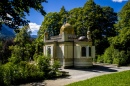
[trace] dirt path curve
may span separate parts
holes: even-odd
[[[112,73],[117,72],[128,70],[130,70],[130,66],[118,67],[114,65],[109,65],[99,64],[95,64],[94,67],[90,68],[82,69],[63,69],[63,71],[65,71],[69,72],[69,74],[70,76],[62,78],[54,79],[46,80],[43,82],[41,82],[46,84],[44,85],[39,85],[42,86],[62,86],[75,82],[91,78],[96,76],[105,75],[103,74],[108,74]],[[19,85],[22,86],[34,86],[34,85],[26,84],[28,85]],[[35,86],[38,86],[36,84]]]

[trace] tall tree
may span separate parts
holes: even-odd
[[[60,28],[59,30],[60,26],[59,28],[60,24],[59,26],[60,17],[59,14],[57,12],[51,13],[53,12],[49,13],[45,16],[44,21],[43,21],[39,31],[38,33],[39,37],[40,35],[44,35],[43,34],[46,30],[49,34],[49,36],[52,36],[60,34],[59,33]]]
[[[111,38],[111,42],[113,46],[114,44],[115,48],[118,48],[120,50],[126,50],[124,51],[130,50],[130,45],[129,47],[130,39],[130,2],[126,2],[128,3],[124,6],[119,14],[119,20],[117,24],[114,26],[118,29],[119,33],[118,31],[118,36],[114,37],[115,38]]]
[[[114,25],[117,21],[117,13],[114,12],[113,8],[109,7],[102,7],[99,11],[98,9],[99,9],[97,5],[97,9],[98,8],[96,11],[96,23],[98,27],[97,29],[99,29],[96,31],[100,32],[95,34],[94,32],[95,37],[93,36],[95,39],[95,43],[94,41],[97,50],[96,53],[101,55],[102,54],[103,54],[105,49],[108,47],[109,47],[110,43],[109,45],[108,39],[109,37],[113,37],[116,36],[116,32],[117,34],[116,29],[114,26]]]
[[[103,35],[105,35],[107,37],[115,36],[116,34],[116,30],[114,26],[114,25],[117,21],[117,13],[114,12],[113,8],[109,7],[103,7],[102,10],[103,11],[102,14],[103,15],[101,21],[101,23],[103,31]]]
[[[75,31],[75,35],[79,36],[78,37],[82,35],[86,35],[87,34],[83,32],[86,32],[84,31],[86,27],[85,28],[83,24],[84,22],[84,21],[82,17],[83,16],[83,12],[81,7],[77,8],[75,8],[69,11],[69,23],[73,26]]]
[[[118,17],[119,15],[119,20],[117,24],[115,25],[118,30],[123,29],[125,27],[129,27],[130,25],[130,18],[129,20],[130,16],[130,2],[129,0],[123,8],[122,9],[120,13],[119,11]]]
[[[49,36],[52,36],[59,35],[60,29],[65,20],[66,17],[67,19],[67,11],[66,11],[64,6],[63,5],[59,13],[55,12],[51,12],[46,15],[43,22],[42,23],[42,24],[39,31],[38,32],[38,36],[41,37],[42,36],[43,38],[44,34],[43,34],[45,31],[49,33]]]
[[[42,2],[48,2],[45,0],[1,0],[0,3],[0,25],[5,24],[10,27],[14,29],[18,29],[18,26],[22,26],[27,25],[29,21],[27,20],[26,19],[26,14],[28,14],[28,16],[30,11],[28,11],[32,8],[39,12],[43,15],[47,14],[46,13],[43,9]]]
[[[68,18],[68,13],[63,5],[62,8],[61,8],[59,13],[60,19],[59,23],[61,26],[64,22],[68,21],[68,20],[67,16]]]
[[[113,36],[115,36],[116,32],[115,31],[114,24],[116,23],[117,19],[117,12],[116,14],[113,10],[113,8],[109,7],[100,7],[100,5],[98,5],[93,1],[95,0],[88,0],[83,7],[81,13],[77,15],[81,15],[82,16],[78,16],[80,20],[76,22],[82,22],[81,27],[79,27],[77,28],[80,30],[79,28],[81,28],[82,29],[83,27],[83,32],[85,32],[81,34],[86,34],[88,29],[91,31],[92,37],[92,42],[94,46],[95,44],[96,48],[96,54],[102,54],[104,51],[109,45],[107,38]],[[101,46],[104,45],[103,47]]]
[[[30,59],[33,55],[33,53],[30,53],[35,49],[32,49],[32,41],[30,37],[30,33],[29,28],[28,26],[24,26],[21,30],[20,28],[20,31],[16,36],[14,40],[15,45],[10,47],[10,48],[12,51],[12,55],[10,60],[17,63],[17,62],[22,61],[29,61]]]
[[[130,42],[130,4],[129,0],[123,8],[122,9],[120,13],[119,11],[119,20],[117,24],[115,26],[118,31],[118,35],[114,37],[110,38],[111,47],[112,46],[114,46],[115,49],[117,49],[121,52],[124,51],[128,58],[126,61],[127,61],[126,64],[130,64],[130,44],[129,46]],[[125,60],[125,57],[124,58]]]
[[[90,1],[87,1],[83,8],[83,13],[84,11],[83,16],[84,16],[83,18],[85,26],[89,28],[92,33],[93,44],[94,43],[95,45],[94,40],[99,39],[101,40],[104,34],[106,37],[113,36],[115,36],[114,25],[116,23],[117,19],[116,13],[112,10],[114,9],[110,7],[100,7],[100,6],[95,4],[93,0],[88,0]]]

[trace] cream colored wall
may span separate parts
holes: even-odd
[[[80,58],[81,56],[81,46],[75,46],[74,49],[74,58]]]
[[[75,58],[75,59],[74,63],[75,67],[88,67],[93,65],[92,62],[92,58]]]
[[[60,63],[63,67],[64,63],[64,46],[56,46],[56,56],[60,61]]]
[[[75,56],[74,54],[75,58],[91,58],[89,55],[89,47],[92,47],[92,42],[84,42],[83,41],[75,43],[75,49],[74,47]],[[81,49],[82,47],[86,47],[86,56],[84,57],[81,56]],[[91,56],[92,54],[92,48],[91,50]]]
[[[72,42],[65,42],[63,43],[58,43],[60,44],[57,46],[62,46],[63,47],[62,50],[64,58],[72,58],[73,56],[73,52],[72,54],[73,50],[73,47]]]
[[[92,46],[91,51],[92,49],[91,54],[92,58],[95,58],[95,54],[96,50],[95,52],[95,46]]]
[[[82,42],[75,43],[74,52],[75,52],[74,59],[74,66],[77,67],[88,67],[94,65],[92,64],[93,60],[92,62],[92,56],[90,58],[89,53],[89,46],[92,47],[92,46],[91,42],[84,42],[80,41]],[[82,47],[86,47],[86,56],[84,57],[81,56],[81,49]],[[93,52],[91,48],[91,54],[91,55],[95,53],[92,53]]]
[[[56,50],[57,56],[56,57],[60,58],[64,58],[64,46],[56,46]]]
[[[60,61],[62,66],[65,67],[73,66],[73,44],[72,42],[58,42],[57,44],[55,43],[50,43],[46,44],[43,48],[44,48],[44,54],[47,55],[47,47],[50,46],[51,46],[51,57],[56,58],[54,57],[59,58]],[[74,44],[75,45],[74,48],[74,66],[77,67],[85,67],[92,66],[92,58],[90,57],[95,57],[95,47],[92,47],[91,50],[91,55],[93,56],[89,57],[88,55],[89,51],[88,48],[89,50],[88,46],[92,46],[90,41],[89,43],[87,42],[79,42]],[[87,55],[86,57],[82,57],[81,54],[81,47],[83,47],[83,46],[87,48]]]
[[[65,46],[65,50],[64,53],[65,51],[64,57],[67,58],[73,58],[73,46]]]
[[[64,42],[64,43],[63,45],[62,43],[58,45],[61,46],[61,45],[64,46],[64,51],[63,49],[64,53],[63,63],[63,67],[73,66],[73,43],[71,42]]]

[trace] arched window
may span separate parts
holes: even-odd
[[[50,55],[51,55],[51,47],[49,45],[47,48],[47,54]]]
[[[86,47],[82,47],[81,49],[81,53],[83,57],[86,57]]]
[[[91,58],[91,47],[89,47],[89,55]]]

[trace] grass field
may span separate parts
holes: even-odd
[[[130,86],[130,69],[129,71],[125,71],[117,73],[109,74],[101,76],[96,77],[82,81],[77,82],[67,85],[68,86]]]

